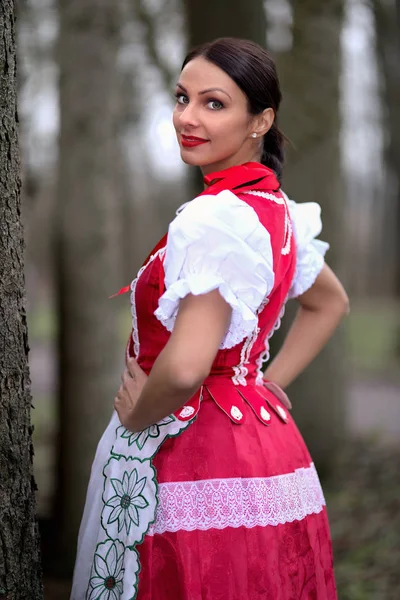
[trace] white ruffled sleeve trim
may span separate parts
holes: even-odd
[[[294,298],[299,296],[311,288],[324,265],[324,257],[326,252],[329,248],[329,244],[315,238],[322,232],[321,209],[319,204],[313,202],[305,203],[297,203],[291,200],[286,197],[293,226],[296,243],[297,257],[295,274],[289,294],[288,298]]]
[[[227,189],[214,196],[206,195],[197,198],[188,204],[178,215],[170,225],[164,265],[166,291],[160,299],[155,315],[169,331],[173,331],[180,300],[188,294],[199,295],[218,289],[220,294],[232,308],[231,322],[220,349],[230,348],[239,343],[253,332],[258,322],[257,311],[266,297],[273,290],[274,280],[272,251],[269,233],[260,222],[256,213],[252,208]]]

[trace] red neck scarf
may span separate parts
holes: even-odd
[[[241,165],[236,166],[217,172],[212,173],[204,177],[204,183],[208,186],[201,195],[208,194],[215,195],[222,191],[227,189],[237,194],[251,190],[266,191],[278,191],[280,187],[279,183],[273,171],[267,167],[257,162],[249,162]]]

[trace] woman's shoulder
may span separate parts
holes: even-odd
[[[226,189],[215,193],[208,193],[204,192],[179,207],[176,212],[176,216],[181,218],[179,220],[188,220],[199,219],[205,216],[219,218],[229,218],[230,215],[237,219],[240,215],[247,218],[256,217],[260,220],[265,220],[265,216],[274,214],[278,215],[287,213],[287,206],[284,194],[279,191],[270,191],[262,192],[257,190],[237,191]]]
[[[202,194],[198,196],[178,209],[176,217],[170,225],[170,233],[184,229],[198,231],[211,229],[214,230],[222,229],[226,232],[229,228],[234,233],[240,237],[247,235],[249,231],[260,226],[260,220],[256,206],[253,206],[252,200],[247,201],[239,195],[230,190],[223,190],[215,194]]]

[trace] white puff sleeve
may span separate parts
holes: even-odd
[[[319,204],[313,202],[305,203],[297,203],[291,200],[286,197],[293,227],[294,235],[296,242],[297,257],[295,274],[289,294],[289,298],[294,298],[306,292],[314,283],[324,264],[324,255],[329,248],[329,244],[315,238],[320,234],[322,229],[321,210]]]
[[[199,295],[218,289],[220,294],[232,308],[232,316],[230,325],[220,348],[231,348],[251,334],[257,325],[257,311],[265,298],[272,292],[274,282],[273,261],[270,234],[260,222],[256,213],[252,208],[227,189],[214,196],[204,195],[193,200],[182,210],[170,225],[164,265],[166,292],[161,296],[155,315],[170,332],[173,328],[180,300],[188,294]]]

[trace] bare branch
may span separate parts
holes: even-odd
[[[159,70],[162,76],[166,88],[170,89],[173,84],[174,79],[174,75],[164,58],[159,51],[156,44],[157,30],[155,21],[145,8],[143,0],[134,0],[137,16],[140,22],[144,26],[145,34],[145,40],[148,53],[155,65]]]

